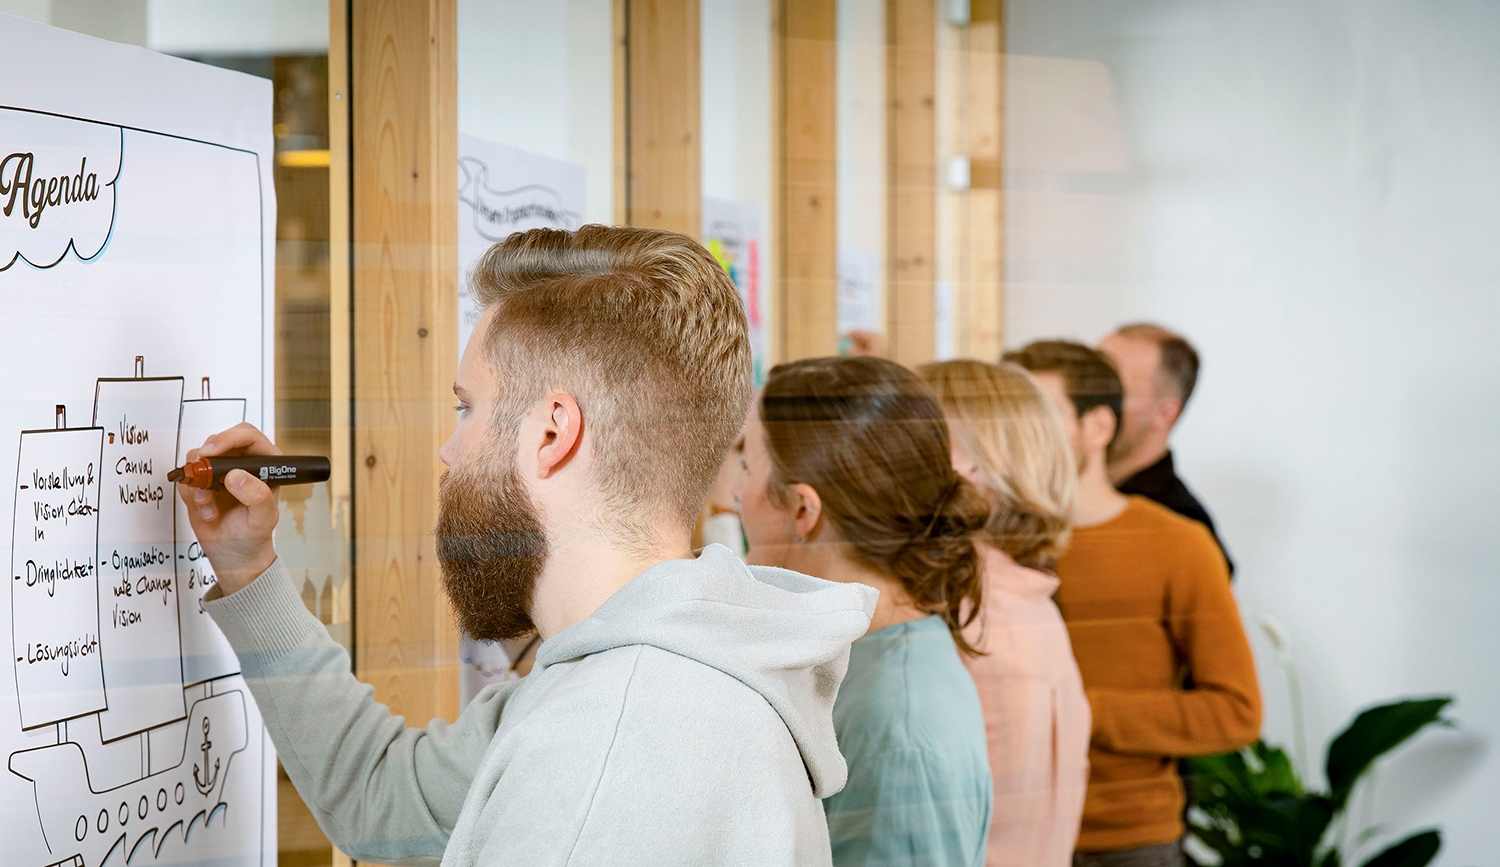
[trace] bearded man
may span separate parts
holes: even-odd
[[[456,865],[598,864],[622,865],[829,864],[829,836],[819,800],[843,787],[846,771],[835,740],[830,710],[854,640],[865,634],[875,603],[874,590],[743,564],[721,545],[690,551],[692,524],[745,415],[752,384],[746,321],[735,287],[710,255],[689,238],[655,230],[589,226],[574,232],[535,229],[498,243],[475,265],[471,286],[485,310],[458,368],[458,426],[439,454],[449,468],[441,484],[437,544],[446,590],[462,629],[477,639],[505,640],[535,630],[543,640],[527,678],[486,688],[451,724],[409,729],[352,676],[348,656],[305,609],[271,543],[277,512],[274,491],[245,472],[230,473],[221,492],[182,490],[195,530],[220,580],[202,604],[227,635],[294,784],[332,841],[358,860]],[[245,424],[212,437],[191,457],[278,452],[262,433]]]

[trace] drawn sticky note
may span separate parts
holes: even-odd
[[[33,728],[106,709],[101,658],[97,588],[98,564],[97,545],[101,475],[102,428],[23,431],[16,481],[11,560],[12,640],[23,728]]]
[[[184,717],[179,611],[175,574],[175,489],[165,478],[175,464],[184,379],[172,378],[100,379],[97,384],[94,421],[104,429],[102,505],[99,528],[99,602],[104,675],[110,708],[98,718],[102,735],[106,742]]]
[[[191,527],[185,507],[180,498],[174,498],[176,511],[176,558],[182,646],[183,683],[190,685],[240,672],[238,660],[222,633],[202,608],[200,602],[205,592],[217,582],[217,578]],[[184,464],[187,451],[200,446],[207,437],[245,421],[246,402],[243,398],[184,400],[181,416],[181,427],[176,465]]]

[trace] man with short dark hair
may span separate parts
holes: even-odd
[[[1168,439],[1194,390],[1199,372],[1199,355],[1184,337],[1160,326],[1148,323],[1126,324],[1101,340],[1097,348],[1112,360],[1123,383],[1124,397],[1119,434],[1109,451],[1109,474],[1120,493],[1142,495],[1206,526],[1223,553],[1232,579],[1234,566],[1207,510],[1177,475]]]
[[[1111,486],[1105,456],[1116,435],[1123,391],[1111,361],[1093,348],[1067,341],[1040,341],[1004,356],[1031,372],[1061,415],[1077,459],[1080,476],[1072,541],[1055,566],[1060,583],[1055,599],[1065,621],[1093,714],[1088,786],[1074,867],[1182,867],[1184,788],[1174,769],[1178,758],[1235,751],[1253,741],[1259,733],[1261,706],[1253,661],[1222,558],[1206,528],[1140,496],[1124,496]],[[1193,686],[1183,686],[1183,671],[1193,672]]]
[[[438,455],[450,467],[440,483],[436,554],[459,625],[476,639],[503,640],[536,631],[543,639],[528,677],[483,689],[454,722],[409,729],[350,674],[349,658],[304,607],[271,543],[278,513],[273,489],[241,470],[225,475],[225,491],[182,491],[195,530],[219,578],[202,603],[232,644],[289,775],[329,838],[360,861],[478,867],[513,865],[831,864],[829,834],[820,799],[841,790],[847,775],[833,729],[832,707],[854,640],[866,634],[877,596],[872,588],[746,565],[720,545],[693,556],[689,542],[699,507],[743,421],[752,389],[746,318],[733,283],[706,250],[685,236],[639,228],[587,226],[575,232],[542,229],[516,234],[492,248],[475,266],[471,284],[485,311],[457,369],[457,427]],[[188,457],[279,453],[260,431],[245,424],[213,436]]]

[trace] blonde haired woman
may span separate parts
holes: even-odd
[[[1077,481],[1076,466],[1061,418],[1030,375],[1017,366],[965,360],[928,364],[918,371],[935,389],[951,428],[954,468],[990,497],[992,512],[981,546],[985,584],[980,614],[965,630],[965,638],[984,655],[963,659],[975,681],[984,713],[994,788],[994,811],[986,859],[987,867],[1065,867],[1071,863],[1086,792],[1091,718],[1087,700],[1064,623],[1052,598],[1059,581],[1050,571],[1069,538]]]

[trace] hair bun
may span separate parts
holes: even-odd
[[[943,615],[958,640],[961,630],[977,615],[982,599],[982,567],[974,539],[987,525],[990,509],[987,499],[970,483],[960,477],[948,488],[948,493],[936,504],[936,512],[922,532],[916,533],[892,559],[891,568],[922,610]],[[959,647],[972,653],[972,649],[964,641]]]
[[[927,538],[955,537],[966,538],[984,529],[990,518],[990,507],[986,498],[970,483],[956,474],[954,479],[938,502],[926,533]]]

